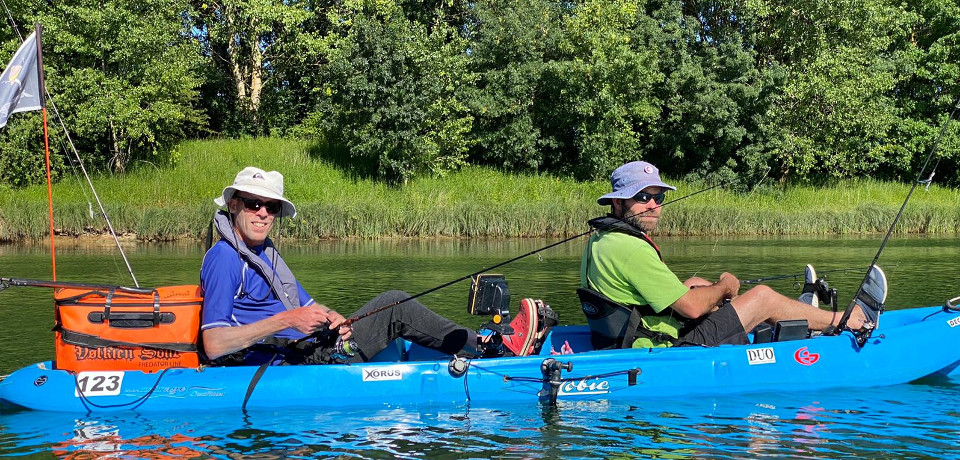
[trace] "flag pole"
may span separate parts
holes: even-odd
[[[46,174],[48,194],[48,204],[50,244],[51,252],[52,280],[56,282],[56,274],[55,237],[52,194],[51,168],[46,104],[45,91],[45,84],[42,60],[42,38],[41,40],[42,26],[38,22],[36,25],[37,67],[43,125],[44,142],[45,150]]]

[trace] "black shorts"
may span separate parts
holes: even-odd
[[[723,344],[743,345],[749,343],[747,334],[734,308],[728,302],[724,302],[724,306],[704,317],[685,330],[678,343],[680,345],[716,346]]]

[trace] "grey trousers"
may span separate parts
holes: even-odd
[[[355,362],[366,361],[389,346],[391,342],[398,338],[402,338],[419,345],[440,351],[447,354],[455,354],[462,350],[472,354],[476,354],[477,335],[475,331],[458,325],[452,321],[437,314],[414,299],[403,302],[378,313],[359,320],[353,324],[353,337],[360,349],[356,356],[350,360]],[[350,316],[355,317],[385,306],[394,304],[411,296],[405,292],[392,289],[377,296]]]

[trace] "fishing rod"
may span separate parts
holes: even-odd
[[[58,289],[65,288],[100,289],[140,294],[150,294],[155,291],[149,288],[118,286],[120,285],[108,285],[53,281],[27,279],[0,277],[0,292],[11,286],[24,287],[41,287]]]
[[[853,310],[857,305],[856,301],[864,291],[864,287],[870,276],[896,225],[899,221],[908,203],[918,184],[923,183],[929,185],[939,161],[931,171],[929,180],[924,180],[924,174],[948,127],[960,104],[960,95],[953,102],[952,109],[944,123],[938,136],[931,148],[919,172],[916,180],[912,185],[899,210],[889,228],[879,248],[867,270],[861,283],[856,293],[843,313],[836,327],[825,330],[824,335],[838,335],[845,329]],[[864,327],[857,331],[853,331],[857,339],[858,345],[862,346],[869,337],[876,325],[874,324],[869,327]],[[882,312],[882,304],[878,313]]]
[[[788,279],[793,279],[797,280],[802,279],[805,275],[805,273],[793,273],[795,274],[776,275],[740,281],[741,284],[757,284],[769,281]],[[820,274],[835,273],[843,273],[860,270],[860,267],[849,267],[847,268],[828,270],[817,270],[818,275]]]
[[[475,277],[489,271],[503,266],[562,244],[587,235],[596,230],[591,229],[587,231],[512,258],[502,262],[450,281],[435,287],[413,295],[399,301],[378,308],[357,316],[346,319],[342,325],[348,326],[361,319],[374,315],[408,301],[415,299],[465,280]],[[718,183],[714,185],[697,191],[676,199],[668,201],[648,210],[628,216],[624,216],[624,219],[646,213],[683,200],[733,182],[733,181]],[[612,223],[597,229],[597,231],[611,227]]]

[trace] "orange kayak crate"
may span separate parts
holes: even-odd
[[[199,366],[198,340],[202,291],[198,285],[157,287],[150,293],[131,293],[121,289],[77,288],[66,288],[56,291],[54,297],[56,309],[56,355],[55,368],[71,371],[140,370],[146,372],[154,372],[168,368],[190,368]]]

